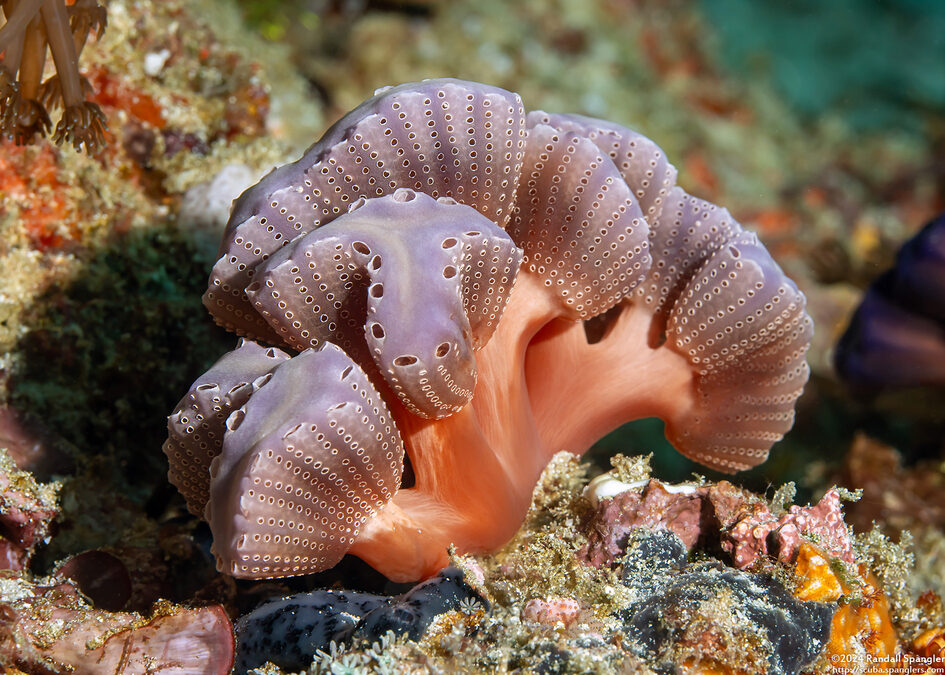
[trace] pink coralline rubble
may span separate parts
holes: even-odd
[[[233,662],[234,648],[231,623],[220,605],[195,609],[161,606],[150,619],[126,612],[113,613],[88,607],[73,584],[54,580],[48,585],[33,583],[8,573],[0,581],[4,592],[0,600],[0,666],[5,673],[13,669],[33,673],[88,675],[107,673],[134,675],[157,672],[178,675],[223,675],[229,672]]]
[[[769,533],[777,526],[778,518],[771,511],[767,503],[726,482],[721,482],[705,493],[718,525],[722,550],[731,555],[734,566],[740,569],[750,567],[768,552],[767,543]]]
[[[67,673],[79,674],[120,673],[130,675],[158,672],[177,675],[224,675],[232,665],[234,649],[231,624],[222,606],[188,609],[159,602],[149,618],[130,612],[110,612],[100,607],[116,608],[126,603],[130,585],[127,572],[116,557],[96,550],[70,558],[53,577],[34,582],[26,571],[35,547],[47,539],[52,521],[58,515],[57,486],[38,483],[28,472],[18,470],[7,452],[0,449],[0,672],[23,672],[59,675]],[[124,591],[117,575],[125,574]],[[99,606],[88,605],[87,597]],[[76,577],[76,581],[65,580],[66,576]]]
[[[28,473],[19,471],[6,452],[0,452],[0,569],[22,570],[26,567],[35,547],[47,538],[50,526],[58,511],[55,496],[55,489],[38,483]]]
[[[585,524],[588,543],[581,552],[581,558],[595,567],[614,564],[622,557],[630,531],[635,529],[668,530],[677,535],[691,552],[698,542],[710,543],[714,540],[732,559],[734,566],[740,570],[752,567],[769,554],[784,562],[792,562],[803,539],[812,540],[829,555],[849,563],[853,562],[851,534],[843,519],[839,490],[832,487],[816,505],[803,507],[794,505],[778,517],[767,502],[725,481],[706,486],[668,486],[652,479],[640,489],[629,489],[598,501],[592,514]]]
[[[582,555],[588,563],[596,567],[613,564],[623,555],[626,541],[631,530],[636,528],[669,530],[678,536],[690,551],[694,548],[700,536],[703,504],[703,495],[700,489],[668,491],[666,484],[651,479],[641,490],[626,490],[598,503],[596,510],[587,525],[588,546],[584,549]]]
[[[785,562],[793,561],[803,538],[813,539],[827,554],[849,563],[854,562],[850,531],[844,523],[839,492],[832,487],[816,505],[804,507],[794,505],[778,519],[762,501],[751,504],[749,513],[742,515],[732,524],[722,523],[722,549],[732,555],[734,565],[740,569],[751,567],[764,555],[775,553],[778,559]]]
[[[534,598],[526,603],[521,614],[525,620],[553,626],[560,623],[567,627],[573,624],[580,615],[581,608],[578,602],[572,598],[560,597],[548,598],[550,599]]]

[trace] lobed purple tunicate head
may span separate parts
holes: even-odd
[[[895,267],[884,274],[871,285],[837,346],[835,361],[839,375],[853,385],[869,388],[926,386],[945,386],[945,214],[930,222],[901,248]]]
[[[408,442],[422,434],[409,415],[443,418],[469,405],[477,388],[477,361],[489,379],[478,387],[487,403],[472,412],[482,427],[494,424],[489,415],[507,412],[525,427],[555,408],[528,407],[528,389],[542,384],[522,360],[544,348],[550,371],[561,347],[554,331],[564,329],[570,357],[646,359],[653,353],[668,382],[654,381],[657,404],[634,400],[643,387],[601,386],[615,418],[627,410],[658,410],[677,449],[704,464],[730,472],[756,465],[791,424],[795,400],[808,376],[804,358],[812,329],[800,294],[759,243],[724,210],[675,188],[676,171],[653,142],[626,128],[586,117],[525,112],[517,95],[490,86],[454,80],[431,80],[383,90],[332,127],[298,162],[275,170],[236,201],[204,301],[217,322],[242,335],[301,353],[289,359],[247,344],[197,382],[170,421],[171,474],[195,512],[206,506],[220,566],[236,576],[260,577],[299,574],[331,567],[350,546],[365,521],[386,505],[399,486],[404,449],[381,395],[395,394]],[[624,310],[636,316],[591,345],[567,324],[603,315],[615,327]],[[483,350],[509,306],[523,315],[495,346]],[[412,498],[443,504],[450,496],[422,492],[449,483],[428,475]],[[442,445],[489,442],[482,452],[506,452],[490,439],[450,438]],[[423,423],[431,439],[442,429],[467,427]],[[521,396],[525,404],[498,411],[513,396]],[[502,467],[518,464],[496,455]],[[497,483],[519,484],[501,474]]]
[[[235,203],[204,301],[217,323],[236,333],[277,344],[278,338],[252,307],[243,291],[253,280],[255,266],[297,236],[317,228],[343,214],[360,198],[380,197],[405,187],[436,197],[451,197],[476,209],[502,228],[508,221],[523,158],[526,116],[520,98],[515,94],[483,84],[441,78],[379,90],[375,96],[341,119],[298,161],[275,170],[243,194]]]
[[[741,226],[734,220],[726,209],[688,194],[677,186],[670,190],[662,203],[660,212],[651,229],[650,248],[654,260],[646,280],[638,289],[637,296],[655,311],[660,320],[660,328],[663,333],[668,314],[679,298],[686,284],[708,259],[726,243],[742,232]]]
[[[717,250],[691,277],[674,306],[666,328],[668,342],[685,354],[697,373],[698,403],[688,419],[667,421],[666,437],[683,453],[703,463],[728,471],[740,470],[763,462],[770,448],[793,424],[795,400],[799,397],[810,373],[805,358],[814,328],[805,310],[805,297],[777,266],[755,235],[743,231]]]
[[[686,356],[695,372],[696,405],[685,417],[667,420],[666,436],[680,452],[701,463],[728,472],[746,469],[763,461],[772,446],[793,424],[794,406],[810,374],[805,359],[813,329],[803,295],[785,275],[755,236],[744,231],[726,210],[692,196],[673,184],[676,172],[651,141],[611,123],[576,116],[530,113],[526,157],[516,216],[529,207],[523,228],[514,217],[508,229],[525,248],[527,268],[554,267],[566,270],[570,279],[580,278],[580,271],[567,269],[564,256],[554,259],[544,253],[560,231],[542,226],[542,216],[558,206],[543,206],[555,195],[553,190],[538,190],[539,180],[556,186],[555,179],[532,168],[560,154],[562,138],[572,155],[580,145],[579,132],[620,165],[620,174],[638,188],[635,195],[617,191],[635,227],[622,229],[625,212],[615,213],[590,242],[598,249],[639,252],[641,275],[634,274],[613,293],[605,275],[592,280],[584,294],[596,300],[582,317],[599,314],[622,300],[636,298],[654,312],[649,346],[667,345]],[[583,223],[563,237],[569,245],[581,250],[586,228]],[[565,206],[572,212],[580,212],[578,195]],[[601,165],[599,155],[578,166]],[[596,205],[607,203],[599,191],[592,203]],[[649,222],[642,219],[637,201],[646,211]],[[544,271],[556,282],[556,271]],[[622,267],[625,274],[636,267]]]
[[[608,156],[632,190],[648,223],[655,223],[659,218],[665,198],[675,184],[677,173],[675,168],[669,163],[661,149],[651,140],[634,131],[610,122],[573,114],[551,114],[540,111],[532,111],[527,114],[527,125],[530,129],[540,124],[552,127],[562,132],[572,132],[591,141]]]
[[[439,418],[460,410],[471,399],[476,380],[476,365],[473,351],[487,342],[503,314],[523,253],[503,230],[472,208],[445,196],[438,199],[403,187],[388,196],[360,201],[344,216],[293,241],[257,267],[256,279],[246,290],[251,303],[284,342],[299,350],[330,341],[340,346],[359,363],[373,364],[405,405],[417,415]]]
[[[574,318],[590,318],[616,305],[642,280],[650,263],[647,240],[649,229],[637,201],[616,167],[589,139],[542,124],[537,124],[528,130],[523,174],[516,197],[512,219],[507,228],[510,234],[525,250],[527,269],[546,279],[546,285],[557,292]]]
[[[272,370],[280,363],[288,359],[289,355],[279,349],[269,348],[241,339],[237,348],[223,356],[205,373],[196,380],[168,419],[168,439],[162,447],[169,460],[169,480],[184,496],[189,512],[202,517],[209,496],[209,465],[222,449],[226,420],[232,412],[246,403],[253,392],[266,382]]]
[[[432,80],[383,90],[340,121],[296,163],[276,170],[237,200],[205,300],[218,322],[232,329],[299,350],[329,340],[341,346],[370,373],[379,372],[410,410],[432,418],[450,414],[468,403],[476,379],[472,351],[489,337],[509,291],[500,284],[486,324],[479,327],[467,284],[463,286],[464,313],[451,308],[452,286],[426,286],[425,267],[404,262],[369,269],[394,254],[377,254],[380,249],[409,251],[415,259],[432,260],[432,246],[418,247],[420,217],[408,221],[381,211],[399,202],[389,195],[407,188],[417,210],[445,195],[474,208],[483,218],[472,231],[486,232],[486,220],[495,222],[489,241],[497,243],[502,226],[524,251],[523,265],[556,291],[567,314],[576,319],[592,318],[623,302],[641,302],[654,313],[649,346],[667,345],[687,356],[696,374],[697,405],[688,417],[668,421],[670,438],[684,454],[722,470],[737,470],[762,462],[769,446],[791,426],[794,402],[809,375],[804,358],[811,331],[802,296],[758,243],[724,209],[694,197],[675,186],[676,171],[653,141],[619,125],[586,117],[525,111],[516,95],[485,85],[449,80]],[[491,267],[492,278],[512,278],[517,263],[507,241]],[[355,230],[374,213],[391,224],[369,226],[375,234],[370,244]],[[392,303],[392,267],[412,293],[397,293]],[[399,330],[405,316],[425,331]],[[347,210],[366,197],[368,202],[344,216]],[[411,312],[425,303],[437,311]]]
[[[360,368],[339,348],[329,343],[317,351],[312,348],[276,366],[268,380],[251,394],[246,403],[227,417],[222,450],[210,466],[210,498],[205,512],[214,537],[213,549],[220,569],[237,576],[258,578],[298,574],[334,566],[352,544],[362,524],[389,501],[400,485],[404,454],[400,436],[383,401]]]

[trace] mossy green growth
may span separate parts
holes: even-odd
[[[308,3],[297,0],[239,0],[239,5],[247,25],[259,31],[263,37],[274,42],[279,42],[283,40],[293,24],[299,24],[308,31],[316,31],[320,26],[322,12],[315,11]]]
[[[939,606],[938,611],[932,611],[928,608],[920,609],[917,605],[917,594],[911,582],[915,569],[914,547],[912,534],[908,531],[901,531],[898,544],[884,534],[879,526],[875,524],[870,531],[856,535],[854,541],[857,559],[865,561],[881,583],[889,602],[891,616],[902,637],[907,640],[915,639],[921,632],[940,625],[945,618]]]
[[[592,608],[599,617],[605,617],[624,604],[627,598],[620,598],[622,588],[610,570],[598,569],[576,562],[576,552],[587,543],[578,522],[589,514],[590,505],[582,495],[587,469],[573,454],[563,452],[557,454],[548,465],[533,493],[533,501],[523,526],[509,544],[487,562],[497,570],[495,575],[487,574],[489,591],[500,599],[500,604],[521,605],[533,598],[572,597]]]
[[[648,480],[652,473],[651,463],[653,458],[653,454],[628,456],[618,453],[610,458],[611,465],[614,470],[614,476],[619,480],[626,483],[631,483]]]
[[[118,484],[146,489],[165,481],[166,463],[160,448],[166,436],[165,417],[195,377],[205,370],[219,355],[232,346],[233,338],[214,326],[200,300],[211,261],[201,258],[195,248],[166,225],[117,237],[90,258],[75,277],[48,290],[24,317],[28,330],[18,343],[11,403],[18,408],[34,413],[51,429],[75,445],[83,457],[108,455]]]

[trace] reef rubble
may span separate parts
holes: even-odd
[[[257,674],[362,672],[687,673],[838,673],[935,672],[945,664],[936,651],[942,643],[941,629],[902,620],[917,608],[914,596],[884,593],[884,584],[894,584],[889,567],[908,575],[909,554],[875,531],[856,536],[843,526],[839,500],[857,496],[832,488],[815,507],[789,505],[791,488],[779,490],[770,499],[721,483],[702,481],[672,486],[650,478],[647,458],[616,458],[617,468],[588,482],[587,467],[563,452],[554,458],[536,489],[527,521],[510,545],[490,556],[455,556],[449,577],[465,589],[466,599],[454,597],[452,605],[424,605],[436,615],[423,632],[366,628],[363,617],[392,602],[391,598],[324,591],[289,597],[264,606],[242,621],[237,648],[259,659],[272,632],[260,631],[261,621],[277,604],[310,603],[306,620],[300,611],[281,616],[298,624],[279,634],[300,636],[297,645],[268,641],[272,661],[306,648],[312,661],[305,668],[282,670],[273,663],[244,671]],[[749,563],[723,544],[733,533],[721,528],[711,497],[722,493],[728,510],[744,514],[777,513],[791,525],[804,518],[810,525],[799,529],[790,549],[758,551]],[[609,555],[595,555],[593,541],[610,543]],[[827,539],[821,526],[831,523],[837,531]],[[693,510],[693,494],[702,505]]]
[[[700,479],[674,485],[651,478],[648,458],[615,456],[613,469],[589,481],[588,466],[569,453],[558,453],[543,473],[522,528],[507,546],[490,555],[452,555],[450,568],[413,588],[403,585],[344,591],[337,579],[358,585],[349,565],[347,577],[292,585],[264,581],[206,585],[185,606],[161,601],[140,612],[123,609],[132,592],[102,594],[93,582],[110,568],[115,588],[124,569],[120,557],[100,550],[74,557],[45,577],[14,569],[0,573],[0,664],[26,672],[92,672],[91,663],[107,663],[124,653],[130,673],[159,662],[177,673],[230,672],[255,674],[364,672],[685,673],[926,673],[945,666],[939,652],[945,639],[940,598],[930,589],[920,594],[909,579],[914,563],[907,535],[897,545],[876,529],[858,535],[845,525],[842,502],[860,495],[832,487],[815,506],[791,505],[794,488],[788,485],[765,497],[729,484]],[[37,527],[5,530],[7,547],[22,552],[27,569],[34,535],[59,515],[55,490],[14,469],[5,494],[9,504],[42,504],[42,508],[21,508],[14,513],[36,513]]]

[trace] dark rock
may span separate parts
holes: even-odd
[[[236,626],[237,644],[236,674],[242,674],[269,661],[285,669],[303,669],[310,665],[317,651],[330,652],[332,642],[347,643],[359,638],[377,640],[389,631],[417,641],[436,616],[445,612],[458,609],[463,599],[473,599],[485,605],[485,601],[464,581],[462,572],[457,567],[448,567],[432,578],[419,584],[402,596],[394,597],[345,591],[323,590],[268,601],[240,619]]]
[[[367,614],[357,627],[354,634],[358,637],[377,638],[389,631],[399,634],[406,634],[411,640],[418,640],[428,626],[437,615],[458,609],[461,601],[465,599],[473,599],[485,603],[465,582],[462,571],[455,567],[448,567],[432,578],[419,584],[391,604],[380,608]]]
[[[92,602],[94,607],[111,611],[118,611],[125,607],[132,594],[132,582],[129,572],[121,560],[108,552],[97,550],[90,550],[72,557],[65,562],[59,569],[61,575],[73,581],[76,585]]]
[[[716,561],[685,564],[686,549],[681,540],[669,531],[636,530],[629,536],[622,580],[634,593],[636,600],[618,613],[638,656],[657,663],[659,668],[671,672],[688,657],[697,653],[702,660],[730,662],[733,654],[739,654],[748,671],[765,664],[769,675],[795,674],[814,661],[826,644],[835,607],[829,604],[797,601],[776,579],[767,574],[751,574],[727,567]],[[719,617],[731,617],[731,623],[720,622]]]

